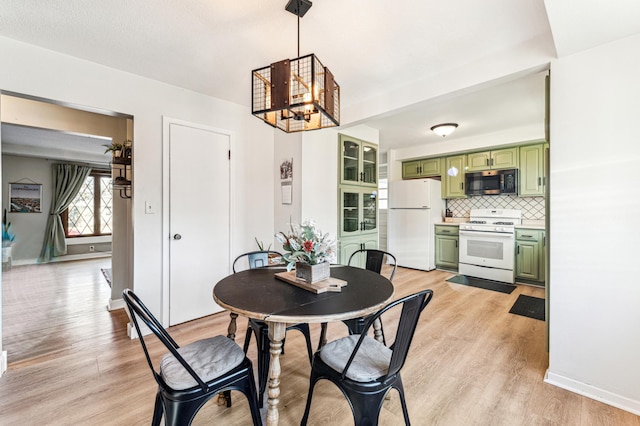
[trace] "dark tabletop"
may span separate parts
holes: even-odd
[[[348,319],[367,315],[375,312],[391,301],[394,291],[392,283],[380,274],[360,268],[332,264],[330,276],[347,281],[341,292],[331,292],[316,294],[275,278],[274,274],[286,270],[279,268],[263,268],[247,270],[230,275],[217,283],[213,290],[214,300],[224,308],[248,317],[279,322],[321,322]]]

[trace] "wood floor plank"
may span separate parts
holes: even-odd
[[[105,305],[111,295],[100,270],[105,261],[98,259],[61,264],[14,267],[3,274],[3,349],[9,352],[9,369],[0,379],[0,425],[148,425],[151,420],[156,387],[138,341],[129,339],[126,334],[127,317],[124,310],[107,311]],[[413,425],[619,425],[640,426],[638,416],[544,383],[547,360],[544,322],[507,313],[520,293],[544,298],[544,289],[519,285],[511,295],[446,282],[453,274],[442,271],[424,272],[399,268],[394,279],[396,299],[428,287],[434,290],[434,299],[422,315],[407,361],[402,372],[409,411]],[[287,336],[282,365],[280,408],[281,425],[299,425],[306,402],[310,368],[302,335],[291,331]],[[340,391],[328,381],[320,381],[314,395],[309,424],[334,426],[353,425],[350,408]],[[228,408],[211,401],[199,412],[194,424],[249,425],[251,421],[246,399],[240,393],[232,392],[233,406]],[[224,312],[169,328],[172,334],[180,344],[215,335],[225,335],[230,316]],[[381,426],[403,424],[398,395],[393,391],[384,403],[380,418]],[[328,338],[333,339],[346,335],[346,327],[341,322],[328,324]],[[236,341],[242,345],[247,321],[239,317]],[[161,357],[164,348],[148,339],[153,357]],[[319,340],[319,325],[311,324],[311,335],[314,342]],[[384,332],[391,330],[397,318],[387,318]],[[247,355],[256,363],[255,340]]]

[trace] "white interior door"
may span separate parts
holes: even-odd
[[[230,135],[215,130],[184,123],[169,123],[169,319],[169,324],[173,325],[208,315],[222,310],[212,299],[212,287],[229,273],[230,239],[230,165],[229,157]]]

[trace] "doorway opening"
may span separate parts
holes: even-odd
[[[47,321],[23,321],[18,328],[7,326],[16,321],[8,315],[21,315],[9,303],[24,304],[35,297],[38,288],[51,296],[41,299],[38,310],[55,315],[60,324],[68,322],[73,314],[70,304],[86,303],[84,311],[104,311],[105,303],[110,311],[122,308],[121,291],[132,283],[131,187],[122,195],[123,190],[114,189],[111,180],[113,172],[112,155],[105,148],[113,143],[133,140],[133,117],[129,115],[79,106],[52,100],[8,92],[0,92],[0,132],[2,152],[2,206],[14,237],[11,243],[11,256],[3,265],[7,287],[0,280],[0,288],[6,296],[12,289],[7,286],[26,286],[33,278],[40,283],[32,292],[33,296],[25,295],[15,298],[16,292],[2,298],[4,334],[0,334],[9,363],[16,361],[13,353],[22,360],[56,350],[56,344],[45,349],[37,345],[25,348],[25,341],[10,338],[12,332],[43,336],[48,332],[58,334]],[[52,258],[44,254],[45,240],[52,203],[55,196],[54,171],[60,164],[77,166],[90,171],[83,179],[70,205],[59,215],[63,234],[58,240],[63,250],[56,250]],[[22,212],[12,203],[21,193],[12,190],[14,182],[17,189],[20,183],[38,188],[38,211]],[[64,289],[71,292],[77,278],[88,287],[96,287],[84,301],[64,297]],[[52,339],[60,342],[59,336],[50,336],[42,342]],[[70,345],[79,343],[65,339],[61,343]],[[70,270],[77,276],[69,281]]]

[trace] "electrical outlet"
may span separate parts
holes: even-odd
[[[91,245],[89,247],[89,252],[94,252],[95,250],[95,246]]]

